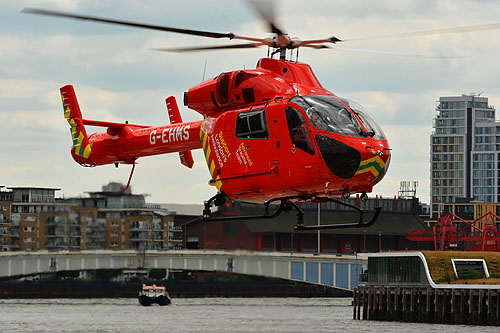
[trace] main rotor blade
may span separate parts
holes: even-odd
[[[283,30],[278,27],[275,22],[275,4],[273,0],[246,0],[262,18],[266,21],[269,26],[269,31],[276,34],[280,35],[284,35]]]
[[[207,50],[230,49],[236,49],[253,48],[261,46],[264,46],[265,44],[258,43],[250,44],[246,43],[247,44],[222,45],[220,46],[216,46],[194,47],[172,48],[153,48],[152,50],[158,51],[173,52],[189,52]]]
[[[296,47],[303,47],[311,44],[330,43],[336,44],[338,42],[344,41],[334,36],[332,36],[332,37],[324,39],[309,40],[299,41],[301,42],[294,45]]]
[[[147,24],[135,22],[92,16],[56,11],[32,8],[25,8],[20,12],[25,13],[67,18],[81,20],[85,20],[103,23],[113,24],[155,30],[192,35],[213,38],[227,38],[232,39],[235,35],[232,33],[221,33],[197,30],[185,29],[163,26]]]
[[[331,48],[330,46],[323,44],[306,44],[304,45],[299,45],[294,47],[296,48],[300,46],[301,47],[305,47],[317,49],[327,49]]]
[[[421,36],[443,34],[480,31],[500,29],[500,23],[493,23],[489,24],[473,25],[448,28],[434,29],[421,31],[411,32],[392,34],[373,36],[369,37],[353,38],[341,39],[342,42],[348,41],[367,40],[375,39],[392,38],[399,38]]]

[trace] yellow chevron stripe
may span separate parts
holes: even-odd
[[[80,154],[80,150],[81,148],[82,142],[84,138],[83,134],[80,132],[77,140],[77,144],[74,147],[75,154],[81,156]]]
[[[371,167],[360,170],[356,172],[356,175],[361,174],[367,172],[371,172],[375,177],[378,176],[379,172],[372,166]]]
[[[213,177],[215,168],[215,164],[214,161],[211,161],[210,168],[210,174],[212,175],[212,179]]]
[[[215,185],[218,191],[219,192],[220,192],[222,184],[222,183],[219,176],[218,175],[215,181]]]
[[[70,119],[71,111],[69,107],[66,107],[64,115],[66,120],[67,118],[68,122]]]
[[[211,146],[210,146],[207,133],[204,130],[205,122],[207,118],[205,116],[205,121],[203,122],[201,127],[200,130],[200,139],[202,142],[202,147],[205,154],[206,161],[208,166],[209,166],[209,170],[212,177],[213,178],[209,181],[209,185],[216,186],[218,192],[221,192],[222,182],[219,175],[214,179],[215,166],[215,162],[214,161],[211,157],[212,156],[211,151]]]
[[[203,138],[202,146],[205,147],[206,147],[208,139],[208,135],[205,135]]]
[[[360,164],[360,166],[374,162],[375,162],[381,166],[383,168],[385,164],[381,158],[378,155],[374,157],[363,161]]]
[[[85,149],[83,155],[84,158],[88,158],[91,152],[91,148],[90,144],[88,144]]]
[[[206,157],[207,165],[211,164],[210,163],[211,148],[209,145],[206,152]]]
[[[379,171],[373,166],[366,168],[361,169],[362,166],[375,162],[379,165],[382,170],[386,164],[384,162],[378,155],[366,160],[365,160],[361,162],[358,171],[354,174],[356,175],[368,172],[370,172],[376,177],[379,175]]]
[[[77,144],[80,146],[82,144],[84,137],[83,133],[81,132],[79,132],[78,141],[77,139]]]

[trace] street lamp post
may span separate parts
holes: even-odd
[[[319,254],[321,249],[320,246],[320,241],[321,243],[320,236],[320,230],[318,230],[317,233],[317,253]],[[320,223],[320,214],[321,210],[320,207],[320,203],[318,203],[317,206],[317,224],[319,227]]]

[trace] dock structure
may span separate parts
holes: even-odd
[[[353,320],[370,320],[454,324],[500,326],[500,285],[444,284],[435,284],[431,278],[425,257],[419,251],[410,253],[381,253],[368,255],[368,272],[364,273],[362,281],[354,291],[353,298]]]
[[[500,290],[480,289],[469,289],[453,288],[441,289],[418,287],[389,287],[359,286],[354,292],[354,304],[353,319],[364,320],[415,322],[476,325],[489,325],[500,326]]]

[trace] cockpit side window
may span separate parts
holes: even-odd
[[[309,154],[313,155],[315,154],[315,150],[307,128],[307,125],[302,115],[299,111],[292,107],[286,107],[286,117],[288,125],[289,132],[293,145],[297,148]]]
[[[268,139],[269,135],[266,118],[265,109],[256,110],[241,112],[237,115],[236,124],[236,137],[239,138]]]

